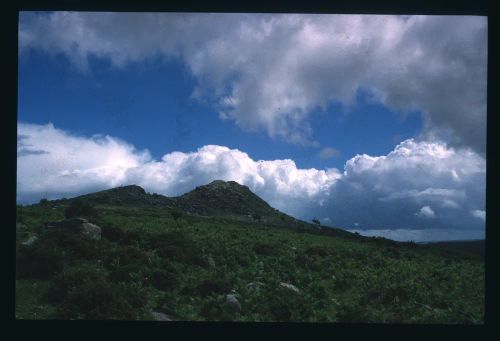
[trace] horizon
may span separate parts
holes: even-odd
[[[52,200],[135,183],[147,192],[174,197],[217,179],[238,182],[284,213],[307,222],[316,216],[322,224],[365,233],[382,233],[386,239],[417,238],[485,238],[486,156],[486,126],[487,18],[479,16],[399,16],[393,15],[152,13],[19,12],[17,203],[35,203],[44,198]]]
[[[363,230],[362,228],[358,229],[347,229],[340,227],[321,224],[322,227],[335,229],[336,228],[352,233],[358,233],[363,236],[368,237],[380,237],[399,242],[412,242],[424,244],[429,243],[462,241],[466,242],[471,241],[482,241],[486,238],[475,238],[463,239],[459,238],[451,239],[414,239],[405,239],[405,237],[401,237],[396,239],[390,238],[390,233],[388,237],[385,229],[369,229]],[[103,191],[83,193],[77,196],[66,198],[61,198],[48,201],[64,200],[68,200],[91,194],[128,187],[137,187],[145,191],[146,195],[154,195],[152,194],[163,196],[169,198],[175,198],[180,196],[172,197],[164,196],[164,195],[146,191],[140,186],[136,184],[132,184],[128,185],[122,185],[102,190]],[[217,179],[200,186],[207,186],[215,182],[235,182],[241,186],[245,186],[235,181],[226,181]],[[424,231],[423,230],[408,230],[409,235],[418,236],[418,233]],[[23,207],[26,206],[37,205],[40,203],[33,202],[35,203],[21,204],[17,204]],[[190,192],[186,192],[179,195],[181,196]],[[302,220],[305,222],[310,224],[310,221]],[[444,231],[437,231],[438,235]],[[303,219],[291,216],[294,218],[301,220]]]

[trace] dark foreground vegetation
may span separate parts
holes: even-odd
[[[333,230],[326,234],[316,226],[294,222],[291,217],[281,218],[278,211],[273,218],[263,210],[248,215],[220,214],[213,216],[186,214],[187,210],[162,205],[162,199],[150,197],[160,204],[142,205],[138,202],[112,202],[101,199],[96,205],[89,196],[86,201],[45,201],[35,205],[17,207],[16,246],[17,258],[16,319],[90,319],[151,320],[160,317],[177,321],[274,321],[481,324],[484,320],[484,262],[481,256],[406,243],[398,243],[378,238],[367,238]],[[84,217],[101,228],[100,234],[84,234],[72,227],[62,228],[50,223],[74,217]]]

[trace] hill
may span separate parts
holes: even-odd
[[[188,213],[193,213],[203,215],[217,215],[229,213],[239,215],[253,215],[270,216],[275,214],[275,210],[266,202],[256,195],[246,186],[241,185],[233,181],[226,182],[220,180],[216,180],[207,185],[197,187],[192,191],[185,194],[179,197],[175,198],[176,205]]]
[[[135,185],[124,186],[87,194],[68,199],[55,200],[51,203],[62,205],[69,205],[76,201],[88,202],[94,205],[109,206],[151,208],[164,208],[166,213],[175,208],[181,210],[185,215],[225,217],[234,220],[257,222],[266,225],[281,226],[299,229],[318,229],[316,225],[298,220],[274,208],[250,190],[247,186],[241,185],[234,181],[216,180],[208,184],[200,186],[189,192],[177,197],[169,197],[154,193],[147,193],[142,187]],[[340,233],[348,233],[343,230],[335,229]]]
[[[485,255],[485,240],[462,240],[458,241],[445,241],[422,243],[422,244],[430,248],[434,248],[444,250],[450,252],[457,253],[470,254],[475,255],[484,259]]]
[[[173,205],[173,200],[165,196],[156,194],[148,194],[142,187],[135,185],[131,185],[127,186],[123,186],[106,190],[88,194],[69,199],[54,200],[53,203],[58,204],[64,203],[69,204],[74,201],[78,200],[87,201],[99,205],[137,206],[142,207],[146,206],[161,207],[168,207]]]
[[[171,198],[147,193],[139,186],[126,186],[73,198],[17,207],[16,244],[17,275],[16,282],[16,319],[100,319],[202,321],[274,321],[404,323],[453,323],[480,324],[484,322],[484,262],[480,257],[409,243],[399,243],[379,238],[367,238],[336,229],[322,228],[295,219],[275,210],[246,187],[236,183],[216,181],[178,197]],[[64,221],[67,207],[79,208],[82,202],[93,205],[93,209],[84,211],[81,218]],[[182,212],[174,216],[174,209]]]

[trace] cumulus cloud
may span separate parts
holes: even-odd
[[[21,54],[30,49],[39,49],[53,54],[64,53],[80,70],[88,70],[88,56],[107,58],[113,66],[120,68],[132,63],[175,58],[182,61],[197,82],[192,98],[207,99],[218,109],[220,118],[232,120],[242,128],[252,130],[263,129],[271,136],[280,137],[297,144],[317,145],[308,119],[316,109],[326,109],[330,103],[340,103],[348,107],[355,105],[356,93],[361,89],[369,91],[375,100],[391,109],[402,113],[418,110],[424,114],[424,139],[445,139],[454,146],[468,146],[484,155],[486,122],[487,24],[486,17],[468,16],[414,16],[245,14],[113,13],[79,13],[75,12],[35,13],[24,12],[20,15],[19,44]]]
[[[137,151],[134,147],[119,139],[108,136],[99,136],[87,137],[71,135],[62,130],[56,128],[51,124],[44,125],[28,124],[20,123],[18,127],[17,158],[17,193],[19,201],[31,201],[45,197],[49,198],[64,195],[70,196],[75,194],[119,185],[124,181],[127,170],[141,165],[150,160],[150,154],[146,151]]]
[[[358,229],[454,229],[484,231],[485,183],[485,159],[470,149],[456,149],[441,142],[417,142],[411,139],[403,141],[389,154],[381,156],[357,155],[346,162],[343,172],[335,168],[322,170],[298,168],[293,160],[255,160],[243,151],[215,145],[205,145],[190,153],[171,151],[158,160],[152,159],[147,151],[138,150],[124,141],[108,136],[77,136],[56,128],[52,124],[42,125],[19,123],[18,128],[18,175],[17,198],[19,202],[35,202],[44,197],[51,199],[76,195],[126,184],[139,184],[148,191],[171,196],[179,195],[216,179],[233,180],[245,185],[279,210],[308,221],[314,217],[321,217],[323,223],[346,228],[354,226]]]
[[[431,219],[435,218],[435,213],[432,209],[432,208],[428,206],[423,206],[417,214],[417,216]]]
[[[473,216],[483,221],[485,221],[486,217],[486,212],[483,210],[472,210],[471,212],[472,216]]]
[[[71,195],[132,183],[143,186],[147,190],[171,196],[182,194],[196,187],[217,179],[232,180],[247,185],[277,207],[286,207],[287,200],[311,200],[329,188],[341,175],[337,169],[318,170],[314,169],[299,169],[292,159],[265,161],[254,161],[244,152],[222,146],[208,145],[201,147],[196,152],[184,153],[175,151],[164,155],[160,161],[152,160],[148,151],[140,151],[123,141],[109,136],[84,137],[72,135],[49,124],[41,125],[19,123],[18,128],[18,201],[35,201],[45,196],[52,197],[64,194]],[[30,150],[43,151],[34,153],[25,153]]]

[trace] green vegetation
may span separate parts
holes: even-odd
[[[407,243],[397,243],[378,238],[368,238],[334,230],[327,232],[307,223],[286,225],[294,219],[273,210],[278,218],[273,220],[267,212],[253,212],[245,219],[229,211],[234,215],[203,216],[184,213],[182,217],[182,229],[178,229],[177,220],[168,207],[112,205],[105,201],[95,205],[95,214],[88,220],[102,228],[101,240],[86,238],[74,231],[48,228],[46,223],[63,219],[72,199],[28,206],[18,206],[18,222],[16,230],[17,262],[16,317],[20,319],[152,319],[151,311],[164,312],[173,320],[216,321],[274,321],[480,324],[484,322],[484,261],[479,257]],[[226,294],[234,293],[242,309],[228,306]],[[33,243],[25,243],[32,235],[38,237]],[[288,283],[297,288],[298,292],[287,287]],[[117,196],[112,200],[122,200]]]
[[[92,204],[87,201],[79,199],[80,200],[75,200],[70,202],[69,206],[66,207],[65,212],[65,216],[67,219],[77,217],[93,217],[97,214]],[[45,206],[47,205],[46,203]]]

